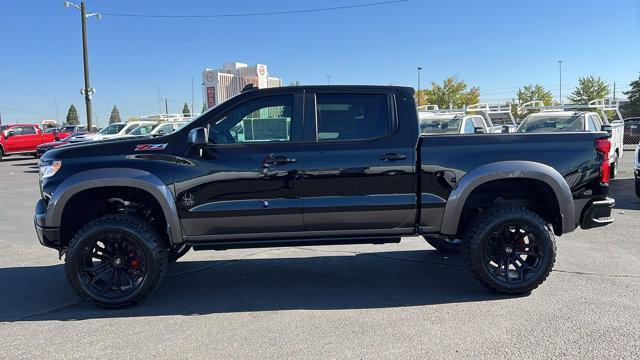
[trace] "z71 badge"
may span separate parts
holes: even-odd
[[[139,144],[135,147],[134,151],[161,151],[165,149],[167,145],[167,143],[163,143],[165,144]]]

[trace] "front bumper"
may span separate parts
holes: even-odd
[[[64,247],[61,245],[60,236],[60,228],[54,227],[46,227],[46,206],[44,200],[40,199],[36,205],[34,218],[34,222],[36,233],[38,237],[39,242],[44,246],[60,250]]]
[[[586,206],[581,219],[581,228],[588,229],[605,226],[614,222],[614,219],[610,216],[616,201],[612,198],[607,198],[602,200],[595,200],[591,202]]]

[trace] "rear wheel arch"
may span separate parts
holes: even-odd
[[[457,186],[451,193],[446,205],[440,233],[448,235],[455,235],[460,233],[460,228],[463,224],[464,213],[466,210],[498,205],[506,205],[527,207],[527,201],[535,200],[533,206],[552,205],[554,208],[542,214],[552,224],[557,235],[575,230],[575,208],[571,191],[565,179],[555,169],[540,163],[524,161],[507,161],[488,164],[473,170],[463,176]],[[482,204],[482,197],[495,200],[500,193],[495,190],[503,188],[508,190],[524,188],[531,191],[524,191],[524,196],[519,200],[517,196],[508,197],[506,202],[499,201],[488,204]]]

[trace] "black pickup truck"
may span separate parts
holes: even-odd
[[[299,86],[256,90],[251,88],[212,109],[171,134],[161,137],[67,145],[45,153],[40,162],[41,199],[36,206],[34,222],[40,242],[65,256],[65,269],[70,283],[82,298],[103,307],[125,307],[143,299],[157,287],[168,266],[192,248],[196,250],[311,245],[400,242],[401,237],[420,234],[439,251],[462,252],[468,268],[482,284],[499,293],[514,294],[529,292],[544,281],[552,269],[556,255],[555,237],[579,228],[587,229],[610,224],[614,199],[608,198],[609,160],[608,133],[499,134],[420,136],[413,88],[385,86]]]

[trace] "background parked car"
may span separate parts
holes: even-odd
[[[618,122],[615,127],[601,119],[600,115],[594,112],[576,111],[545,111],[528,115],[519,126],[517,130],[518,133],[537,133],[560,132],[596,132],[603,131],[603,126],[607,125],[612,127],[611,134],[611,147],[609,155],[609,159],[611,164],[611,177],[616,178],[619,167],[619,159],[623,153],[623,137],[621,123]]]
[[[441,134],[445,133],[462,134],[487,133],[491,132],[483,119],[480,115],[450,114],[443,114],[423,112],[419,112],[419,120],[420,132],[422,135]]]
[[[34,124],[17,124],[13,125],[7,125],[0,133],[0,161],[3,156],[17,154],[36,155],[36,147],[41,144],[55,140],[54,135],[43,133],[39,126]]]
[[[624,143],[629,144],[636,144],[640,143],[640,117],[635,117],[631,118],[624,119]]]
[[[89,134],[78,137],[78,140],[83,141],[92,141],[103,140],[120,137],[128,134],[140,125],[147,124],[156,124],[158,121],[134,121],[130,122],[124,122],[114,123],[110,124],[98,132],[94,134]]]
[[[87,126],[83,125],[64,125],[64,126],[57,128],[58,129],[54,132],[56,135],[56,139],[60,140],[67,137],[72,134],[76,133],[81,132],[93,133],[98,132],[97,128],[92,126],[92,131],[87,131]]]
[[[74,142],[78,142],[83,141],[80,139],[83,135],[91,133],[85,132],[76,132],[78,133],[73,133],[62,139],[58,141],[49,142],[36,146],[36,156],[39,157],[43,155],[47,151],[54,148]]]

